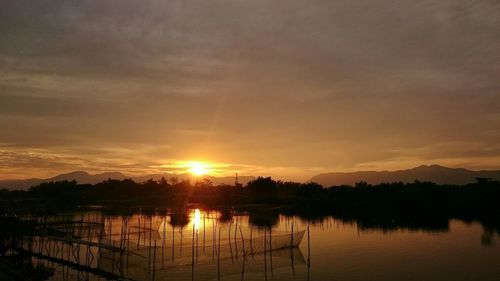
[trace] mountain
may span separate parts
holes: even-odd
[[[118,172],[112,172],[97,174],[92,175],[86,172],[82,171],[76,171],[70,173],[62,174],[46,180],[49,181],[59,181],[66,180],[70,181],[74,180],[79,183],[86,184],[95,184],[111,178],[111,179],[122,180],[128,178],[130,178]]]
[[[474,171],[461,168],[450,168],[437,165],[428,166],[424,165],[412,169],[392,171],[364,171],[345,173],[339,172],[319,174],[311,178],[310,181],[318,183],[325,186],[353,185],[356,183],[362,181],[372,184],[399,182],[414,182],[415,180],[424,181],[429,181],[441,184],[456,184],[460,185],[475,182],[475,178],[490,178],[500,180],[500,171]]]
[[[128,177],[118,172],[113,172],[97,174],[92,175],[84,171],[77,171],[69,173],[58,175],[54,177],[45,179],[35,178],[30,179],[8,180],[0,180],[0,189],[19,190],[24,190],[41,183],[47,182],[68,180],[69,181],[75,180],[79,183],[86,184],[95,184],[101,182],[110,178],[115,179],[122,180],[130,177]]]
[[[19,190],[28,189],[26,188],[40,184],[40,183],[48,181],[48,180],[37,178],[33,178],[29,179],[11,180],[8,179],[6,180],[0,180],[0,189]]]
[[[123,180],[129,178],[137,182],[144,182],[150,179],[157,181],[163,177],[168,181],[173,177],[176,177],[180,181],[184,179],[194,182],[198,179],[188,174],[177,175],[175,174],[153,174],[142,176],[128,176],[118,172],[112,172],[96,174],[90,174],[84,171],[76,171],[74,172],[58,175],[54,177],[45,179],[36,178],[15,180],[0,180],[0,189],[19,190],[25,190],[32,186],[34,186],[44,182],[59,181],[67,180],[70,181],[75,180],[81,184],[95,184],[103,181],[109,179]],[[233,185],[236,178],[232,177],[222,177],[206,176],[202,178],[208,178],[215,185],[226,184]],[[239,183],[246,185],[251,180],[255,178],[251,176],[242,176],[238,177]]]

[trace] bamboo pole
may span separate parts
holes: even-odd
[[[220,280],[220,251],[221,235],[221,231],[222,227],[219,227],[219,233],[218,242],[217,259],[218,276],[218,280]]]
[[[154,247],[153,262],[153,271],[152,275],[153,277],[153,281],[155,280],[155,272],[156,256],[156,245],[157,243],[155,238],[154,243]]]

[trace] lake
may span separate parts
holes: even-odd
[[[15,242],[18,251],[9,250],[3,251],[3,255],[11,258],[20,252],[30,266],[50,270],[46,280],[205,280],[491,280],[500,280],[500,253],[498,233],[473,222],[468,223],[453,219],[426,227],[421,223],[417,225],[384,220],[383,223],[341,219],[329,216],[311,219],[279,214],[272,211],[256,213],[211,210],[207,212],[201,208],[188,208],[146,214],[139,210],[126,216],[103,214],[99,209],[55,217],[23,218],[37,221],[38,234],[31,237],[23,237]]]

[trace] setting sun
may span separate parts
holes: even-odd
[[[209,171],[208,165],[205,163],[196,162],[192,162],[190,165],[190,167],[189,171],[193,174],[197,176],[199,176],[206,175]]]

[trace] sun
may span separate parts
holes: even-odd
[[[209,172],[208,165],[204,163],[198,162],[191,162],[189,171],[193,174],[197,176],[201,176],[205,175]]]

